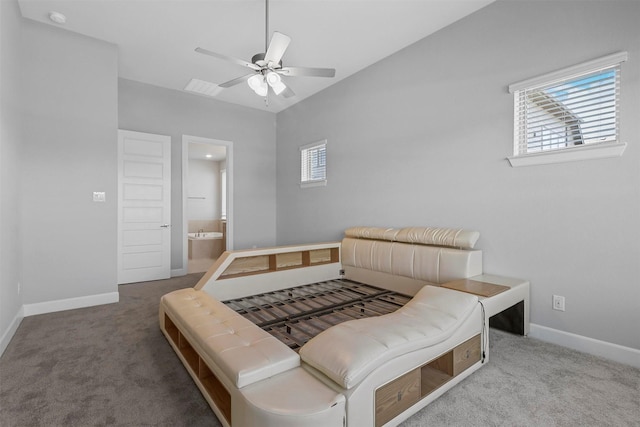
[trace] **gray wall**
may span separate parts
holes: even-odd
[[[172,136],[172,254],[172,269],[182,269],[182,249],[186,231],[182,231],[182,135],[189,135],[233,142],[234,194],[234,249],[275,245],[275,114],[245,107],[230,104],[178,91],[165,89],[120,78],[118,107],[119,127],[123,129]]]
[[[117,122],[117,50],[114,45],[28,20],[23,20],[21,73],[25,83],[22,92],[24,119],[21,171],[22,280],[25,304],[107,293],[117,292],[116,276],[117,262],[116,254],[117,200],[116,194]],[[92,201],[92,191],[106,191],[106,203],[96,203]]]
[[[277,115],[277,242],[283,244],[341,239],[343,229],[354,225],[407,226],[417,225],[463,227],[482,232],[477,246],[483,250],[485,272],[529,279],[532,285],[532,323],[639,349],[640,247],[637,222],[640,217],[640,24],[640,2],[499,1]],[[621,50],[629,51],[629,60],[622,68],[622,106],[620,136],[629,145],[622,158],[596,160],[512,169],[504,158],[512,154],[513,98],[507,91],[508,84]],[[328,141],[327,154],[328,186],[305,189],[299,189],[299,146],[325,137]],[[566,296],[566,313],[551,310],[552,293]]]
[[[20,91],[20,70],[19,65],[21,52],[20,47],[20,17],[17,3],[0,1],[0,173],[0,355],[8,341],[10,327],[18,327],[13,322],[22,305],[22,295],[18,293],[19,273],[19,255],[21,248],[19,233],[19,151],[21,142]]]

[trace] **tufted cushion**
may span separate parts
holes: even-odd
[[[346,237],[342,240],[341,249],[341,258],[343,266],[350,266],[402,276],[433,283],[443,283],[453,280],[471,277],[482,273],[482,252],[478,250],[464,250],[377,240],[359,239]]]
[[[437,344],[450,337],[472,312],[479,302],[477,296],[432,286],[424,286],[410,302],[395,312],[377,317],[348,321],[332,327],[319,334],[301,348],[300,353],[302,360],[326,375],[338,384],[348,389],[356,385],[375,369],[390,360],[400,355]]]
[[[469,230],[450,228],[426,227],[410,227],[398,229],[374,227],[366,227],[361,226],[348,228],[345,232],[346,237],[378,240],[395,241],[407,243],[453,247],[469,249],[473,248],[479,237],[479,232]]]
[[[172,292],[163,296],[161,302],[166,312],[190,341],[203,349],[206,354],[200,354],[203,358],[212,360],[239,389],[248,385],[296,367],[300,365],[299,356],[287,346],[234,311],[204,292],[189,288]]]

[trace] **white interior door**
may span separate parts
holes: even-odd
[[[171,213],[170,208],[171,175],[170,158],[171,138],[167,136],[150,134],[123,130],[119,130],[118,137],[118,284],[170,278],[171,237],[170,224]]]

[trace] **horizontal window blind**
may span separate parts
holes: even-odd
[[[301,147],[301,183],[305,183],[317,181],[322,181],[326,180],[326,143],[314,144],[307,146]]]
[[[620,90],[620,64],[615,65],[546,84],[514,91],[515,145],[515,154],[519,155],[544,151],[561,149],[579,145],[617,140],[618,131],[618,102]]]

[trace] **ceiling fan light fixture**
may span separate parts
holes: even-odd
[[[266,80],[269,85],[273,87],[277,84],[281,82],[281,78],[276,72],[270,71],[266,74]]]
[[[255,74],[247,80],[247,82],[249,86],[252,90],[256,91],[261,87],[263,82],[264,82],[263,76],[260,74]]]
[[[268,87],[267,83],[263,80],[262,79],[260,86],[256,89],[254,90],[256,94],[262,97],[266,97],[268,92]]]
[[[273,71],[269,71],[265,77],[266,81],[272,88],[275,94],[278,95],[282,93],[286,89],[286,85],[283,83],[279,74]]]

